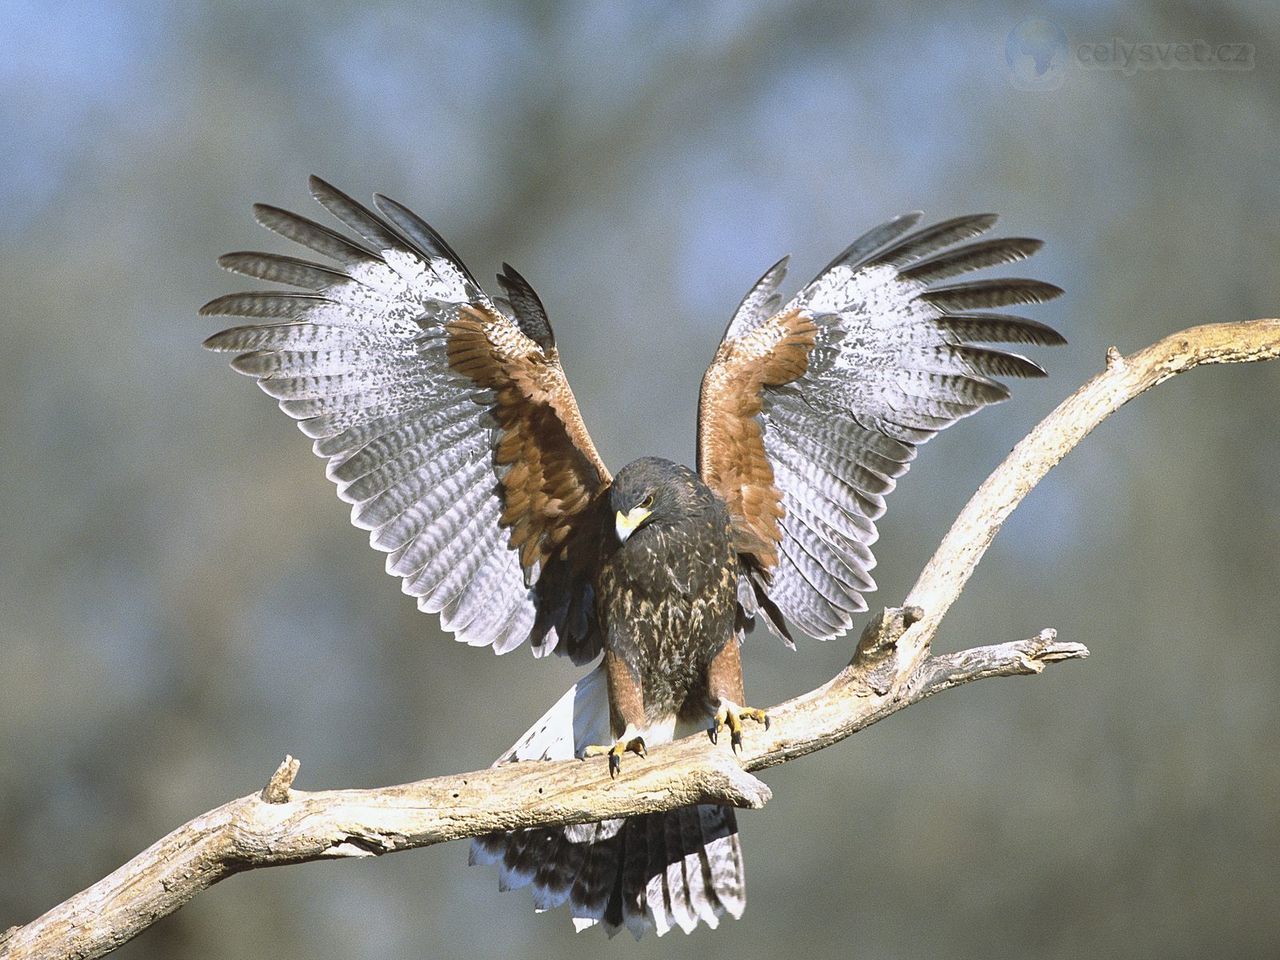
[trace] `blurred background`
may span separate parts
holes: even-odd
[[[262,785],[286,751],[302,758],[300,789],[382,785],[484,767],[575,679],[571,666],[456,646],[386,576],[291,422],[199,342],[223,324],[195,317],[199,304],[243,285],[214,266],[231,249],[294,251],[253,224],[248,206],[259,199],[322,217],[305,192],[312,171],[362,198],[383,190],[429,218],[483,278],[510,259],[543,295],[593,438],[613,469],[646,452],[692,463],[697,382],[740,295],[778,255],[793,253],[792,290],[862,230],[908,208],[936,217],[996,209],[1004,230],[1048,241],[1026,272],[1066,287],[1066,297],[1029,312],[1066,333],[1070,346],[1036,353],[1052,377],[1015,386],[1015,400],[938,438],[892,497],[878,549],[879,604],[899,602],[970,492],[1034,422],[1101,367],[1108,344],[1129,352],[1189,324],[1280,315],[1280,23],[1270,2],[1009,3],[926,12],[898,3],[283,3],[0,0],[0,290],[0,857],[0,928],[27,921],[107,873],[184,820]],[[607,947],[633,957],[1079,958],[1274,957],[1280,934],[1280,364],[1193,372],[1123,410],[1073,453],[1013,516],[940,633],[943,649],[1022,638],[1050,625],[1094,654],[1033,679],[987,680],[931,700],[818,755],[767,772],[774,802],[743,817],[750,896],[746,916],[719,929]],[[467,869],[465,843],[377,859],[256,872],[220,884],[119,951],[120,958],[598,957],[607,949],[598,931],[576,936],[563,912],[534,916],[527,891],[499,894],[494,869]],[[819,685],[849,659],[851,639],[787,651],[760,635],[744,651],[752,703],[771,704]],[[1186,44],[1192,61],[1138,61],[1137,43]]]

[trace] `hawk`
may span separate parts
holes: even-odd
[[[593,445],[567,381],[543,304],[526,280],[507,264],[497,279],[502,297],[489,298],[445,239],[406,207],[380,194],[369,209],[316,177],[310,192],[349,232],[343,233],[275,206],[254,206],[260,224],[320,256],[315,260],[262,252],[228,253],[218,263],[239,274],[297,289],[229,294],[205,304],[200,313],[248,319],[207,339],[207,348],[235,353],[232,368],[251,377],[311,439],[341,497],[409,595],[460,641],[505,653],[527,641],[536,657],[558,652],[578,664],[600,662],[497,762],[604,755],[613,773],[657,744],[702,728],[740,745],[746,721],[768,723],[764,711],[746,706],[739,647],[756,620],[791,647],[789,626],[820,640],[845,634],[872,589],[873,546],[886,498],[923,443],[955,421],[1009,395],[997,377],[1044,376],[1043,368],[1017,353],[978,344],[1061,344],[1064,338],[1042,323],[992,310],[1048,300],[1062,291],[1049,283],[1017,278],[954,280],[972,271],[1023,260],[1042,245],[1029,238],[983,239],[996,215],[967,215],[920,228],[918,212],[896,217],[861,236],[785,303],[780,294],[787,258],[768,269],[740,303],[701,382],[696,470],[648,456],[611,475]],[[531,885],[538,911],[566,904],[576,926],[663,933],[742,914],[745,894],[741,848],[733,809],[706,805],[626,819],[490,835],[472,843],[472,863],[499,863],[503,889]]]

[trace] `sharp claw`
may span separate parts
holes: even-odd
[[[731,733],[731,745],[736,754],[742,751],[743,744],[743,720],[748,719],[762,724],[767,731],[770,726],[770,718],[763,710],[752,708],[741,708],[734,710],[722,705],[714,717],[708,731],[713,744],[718,743],[720,731],[727,727]]]
[[[621,767],[621,758],[624,753],[630,752],[642,757],[647,757],[647,749],[643,739],[637,736],[627,740],[617,740],[611,746],[601,745],[590,745],[585,747],[581,755],[582,759],[603,755],[607,756],[611,779],[619,775]]]

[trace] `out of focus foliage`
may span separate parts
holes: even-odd
[[[510,259],[541,291],[595,441],[614,468],[645,452],[691,461],[697,380],[738,297],[775,257],[790,250],[798,283],[867,226],[908,208],[942,216],[988,208],[1004,214],[1003,229],[1047,239],[1034,271],[1069,293],[1036,313],[1072,340],[1046,356],[1050,380],[1017,385],[1014,400],[932,443],[891,501],[879,547],[880,602],[897,601],[979,479],[1037,418],[1099,367],[1108,344],[1132,350],[1184,325],[1280,313],[1280,24],[1270,3],[1049,3],[1030,24],[1020,4],[926,11],[899,3],[187,3],[160,9],[139,0],[0,1],[0,292],[0,927],[33,918],[192,815],[261,785],[286,750],[303,758],[301,788],[384,784],[487,765],[572,679],[569,666],[457,647],[416,611],[344,516],[306,442],[252,385],[200,350],[199,303],[236,285],[214,268],[217,253],[273,243],[248,216],[254,199],[311,210],[304,177],[314,171],[361,197],[381,189],[427,215],[482,277]],[[943,631],[951,646],[1024,637],[1049,624],[1095,653],[1033,681],[993,681],[938,698],[829,751],[770,773],[775,801],[743,819],[750,892],[746,917],[715,932],[621,946],[631,956],[747,956],[1011,958],[1274,956],[1280,883],[1280,505],[1280,367],[1195,373],[1126,409],[1071,456],[1012,519]],[[534,917],[527,893],[498,894],[494,871],[468,870],[460,844],[368,862],[262,871],[219,886],[118,953],[129,958],[599,957],[604,945],[557,914]],[[804,644],[792,654],[757,637],[745,653],[753,702],[772,703],[820,683],[849,657],[850,643]],[[1248,46],[1249,63],[1098,65],[1100,47],[1197,41]]]

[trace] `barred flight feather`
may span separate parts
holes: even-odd
[[[782,271],[772,267],[744,298],[704,379],[699,408],[699,470],[705,480],[722,494],[741,529],[765,533],[765,544],[753,555],[762,572],[751,575],[756,596],[770,598],[783,615],[820,640],[839,635],[851,627],[851,614],[867,608],[863,594],[874,588],[871,551],[887,496],[914,458],[916,448],[950,424],[1008,396],[1008,389],[994,377],[1043,377],[1044,369],[1022,355],[969,342],[1059,344],[1064,339],[1048,326],[988,308],[1043,302],[1062,293],[1055,285],[1018,277],[934,284],[979,270],[1025,260],[1041,247],[1040,241],[1023,237],[979,240],[997,221],[993,213],[961,216],[915,230],[921,215],[908,214],[876,227],[856,240],[788,302],[763,317],[758,304],[773,302]],[[763,379],[758,372],[777,360],[778,331],[807,317],[816,330],[797,373],[778,381]],[[744,429],[746,418],[759,426]]]
[[[209,301],[201,314],[243,317],[253,321],[210,336],[207,348],[235,353],[232,368],[255,379],[312,440],[342,498],[352,504],[352,523],[371,531],[371,545],[389,553],[387,570],[461,641],[505,652],[530,634],[539,602],[572,610],[572,597],[538,597],[536,576],[591,498],[610,481],[584,427],[556,356],[549,324],[537,296],[516,271],[506,266],[500,282],[517,311],[515,321],[499,312],[449,245],[430,226],[397,202],[378,196],[373,211],[316,177],[310,192],[357,239],[276,206],[254,205],[255,219],[268,229],[334,262],[326,264],[275,253],[239,252],[222,256],[219,264],[235,273],[303,289],[232,293]],[[538,655],[556,649],[560,624],[553,620],[539,633]],[[580,660],[598,651],[598,638],[577,637],[572,654]],[[580,582],[561,584],[570,593],[584,589]]]

